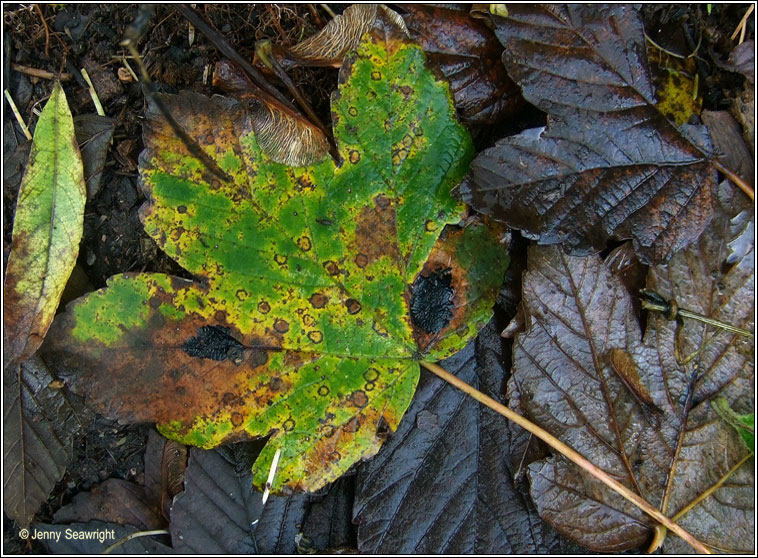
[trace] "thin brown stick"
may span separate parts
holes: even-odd
[[[714,161],[714,167],[725,175],[753,201],[754,201],[754,190],[747,182],[734,172],[724,166],[718,161]]]
[[[49,28],[42,12],[39,4],[34,4],[36,10],[42,22],[45,33],[45,56],[48,57],[49,55],[49,45],[50,33]]]
[[[150,530],[135,532],[125,536],[120,539],[105,549],[101,554],[110,554],[114,550],[125,543],[136,538],[142,538],[140,537],[169,534],[171,533],[165,529],[157,529],[155,530]]]
[[[614,479],[604,471],[596,466],[580,454],[546,431],[502,404],[489,397],[461,380],[438,365],[434,363],[422,361],[421,365],[439,377],[461,390],[468,395],[512,421],[539,438],[605,485],[638,507],[654,519],[679,536],[699,552],[705,554],[711,554],[710,550],[702,543],[680,526],[664,515],[641,497]]]
[[[59,75],[48,71],[14,63],[10,66],[14,70],[25,74],[44,79],[58,79],[61,81],[67,81],[71,79],[71,75],[67,73],[62,73]]]

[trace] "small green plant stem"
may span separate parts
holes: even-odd
[[[120,539],[105,549],[101,554],[109,554],[118,547],[133,539],[148,536],[170,534],[168,530],[164,529],[159,529],[157,530],[149,530],[132,533]]]
[[[580,454],[562,442],[554,436],[511,409],[482,393],[435,363],[421,361],[422,366],[442,379],[456,387],[486,406],[509,419],[542,440],[554,449],[598,480],[649,515],[655,520],[680,537],[700,553],[711,554],[710,550],[701,542],[637,494],[614,479],[604,471],[596,466]]]

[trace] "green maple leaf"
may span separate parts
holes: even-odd
[[[243,437],[272,435],[253,468],[255,484],[264,485],[276,449],[282,452],[272,489],[316,489],[338,477],[355,462],[375,454],[388,431],[395,429],[409,404],[418,379],[420,359],[439,360],[461,348],[487,320],[508,259],[489,225],[448,229],[461,218],[463,207],[450,196],[450,189],[466,174],[473,151],[469,135],[456,120],[448,89],[425,68],[423,51],[385,31],[366,35],[357,52],[346,59],[332,103],[334,133],[343,162],[336,166],[330,158],[306,168],[285,167],[268,159],[257,145],[252,117],[241,102],[192,94],[163,98],[174,116],[232,180],[222,181],[188,151],[157,112],[149,112],[145,126],[145,150],[139,163],[143,188],[149,201],[142,209],[143,226],[164,251],[198,279],[190,281],[160,274],[125,274],[111,278],[107,287],[72,304],[56,323],[49,349],[56,359],[76,369],[72,382],[102,413],[128,421],[154,421],[165,436],[206,448]]]

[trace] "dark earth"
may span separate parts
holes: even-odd
[[[80,69],[86,67],[106,114],[117,122],[98,191],[89,191],[78,263],[61,305],[87,292],[104,287],[107,278],[117,273],[151,271],[187,277],[187,273],[162,253],[142,229],[138,211],[144,200],[137,182],[138,157],[142,149],[141,123],[146,104],[140,83],[134,80],[126,63],[138,74],[138,69],[119,42],[139,9],[133,4],[22,5],[4,4],[3,81],[32,132],[36,121],[35,110],[40,110],[52,89],[54,75],[63,74],[62,82],[73,115],[94,114],[94,106]],[[75,445],[75,458],[35,519],[49,524],[54,513],[78,494],[109,478],[139,481],[143,475],[143,455],[150,425],[125,426],[96,417]],[[205,36],[196,31],[191,46],[189,24],[172,6],[157,4],[138,47],[148,71],[161,91],[172,93],[187,89],[208,95],[214,93],[207,73],[222,56]],[[246,60],[252,60],[256,41],[266,38],[277,44],[291,45],[320,29],[332,17],[319,5],[254,5],[233,4],[196,7]],[[733,43],[727,39],[745,13],[745,6],[713,4],[697,60],[705,109],[724,110],[743,85],[744,77],[723,68]],[[645,27],[651,38],[670,51],[687,55],[698,45],[696,4],[644,6]],[[3,249],[4,269],[8,259],[17,191],[28,152],[23,133],[6,104],[3,123],[4,180]],[[329,96],[337,83],[337,70],[324,68],[290,70],[290,76],[323,121],[329,121]],[[450,298],[450,277],[442,272],[419,286],[423,296],[440,295],[438,318],[443,320]],[[4,549],[6,553],[38,553],[44,551],[35,541],[20,541],[17,526],[4,515]],[[198,332],[197,343],[184,349],[201,352],[220,338],[225,359],[238,343],[221,332]],[[527,109],[508,122],[506,129],[515,132],[545,121],[536,109]],[[518,280],[524,265],[526,243],[514,232],[510,276]],[[500,297],[508,303],[495,317],[500,330],[509,322],[519,298],[518,285]],[[491,131],[484,127],[471,130],[479,150],[503,135],[503,127]],[[344,532],[342,546],[356,548],[355,529]],[[427,331],[438,331],[442,326],[435,320],[420,325]],[[745,36],[755,37],[751,17]],[[510,340],[505,340],[504,355],[510,355]],[[333,12],[340,13],[345,6],[332,5]]]

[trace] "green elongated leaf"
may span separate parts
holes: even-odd
[[[329,159],[307,168],[290,168],[270,161],[258,148],[251,114],[240,102],[189,94],[164,99],[174,116],[234,180],[224,184],[191,156],[158,113],[148,113],[141,165],[142,184],[149,202],[141,212],[146,230],[170,256],[200,279],[194,282],[156,274],[122,275],[112,278],[107,288],[76,302],[58,322],[51,352],[80,371],[72,381],[102,412],[128,421],[157,421],[162,434],[205,449],[239,437],[272,435],[254,466],[254,483],[264,485],[276,450],[282,450],[273,486],[314,490],[339,476],[358,460],[375,454],[388,430],[394,430],[410,402],[419,375],[419,359],[440,359],[463,346],[487,320],[507,263],[495,228],[483,223],[462,229],[444,227],[459,221],[463,208],[448,193],[465,173],[473,152],[468,134],[456,121],[449,91],[425,68],[423,51],[399,40],[390,26],[369,34],[342,67],[339,89],[332,98],[334,129],[342,162],[338,167]]]
[[[736,430],[744,441],[746,447],[751,453],[755,453],[754,426],[755,422],[754,413],[740,414],[736,413],[731,407],[724,397],[715,398],[712,404],[713,409],[719,417]]]
[[[86,193],[81,157],[74,133],[73,120],[61,85],[57,82],[36,126],[28,164],[19,193],[13,231],[13,240],[4,283],[4,366],[23,360],[35,352],[41,343],[52,321],[66,282],[75,264],[82,234],[84,208]]]

